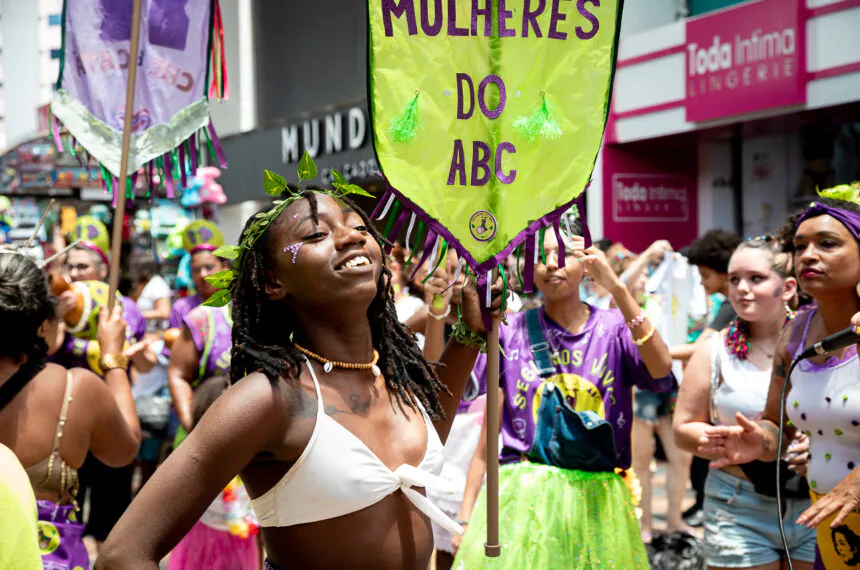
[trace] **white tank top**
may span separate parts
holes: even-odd
[[[715,404],[717,424],[732,426],[737,424],[735,416],[739,412],[751,419],[765,409],[771,377],[771,369],[761,370],[748,361],[739,359],[729,354],[722,334],[715,334],[710,337],[712,357],[716,351],[716,360],[720,374],[718,386],[712,395]]]
[[[786,407],[789,418],[795,426],[810,436],[810,454],[807,478],[813,491],[819,494],[827,494],[860,463],[860,361],[855,347],[850,347],[842,360],[833,359],[822,366],[807,360],[800,363],[791,375],[791,390],[787,396]],[[805,323],[802,339],[797,345],[792,356],[796,357],[806,345],[809,325],[816,310],[811,308]]]

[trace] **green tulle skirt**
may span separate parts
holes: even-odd
[[[486,491],[481,491],[453,566],[453,570],[494,569],[527,570],[535,569],[617,570],[649,570],[649,565],[630,493],[621,477],[613,473],[595,473],[561,469],[544,465],[525,462],[500,467],[500,527],[501,557],[487,559],[483,551],[486,538]]]

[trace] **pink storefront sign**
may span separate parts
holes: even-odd
[[[698,204],[696,154],[695,147],[687,141],[680,141],[677,146],[671,147],[624,145],[605,145],[603,151],[603,233],[605,237],[621,242],[633,251],[641,252],[657,239],[667,239],[676,249],[688,245],[698,235]]]
[[[688,222],[691,215],[690,203],[691,181],[686,175],[673,175],[630,173],[620,173],[612,175],[612,217],[614,222]]]
[[[686,117],[689,122],[700,122],[806,103],[806,58],[805,23],[803,15],[804,0],[757,0],[686,21]]]

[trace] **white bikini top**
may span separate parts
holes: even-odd
[[[312,367],[308,362],[317,395],[318,407],[316,422],[309,443],[299,458],[282,479],[267,492],[251,502],[262,527],[283,527],[337,518],[370,507],[399,490],[423,513],[451,533],[463,534],[463,528],[414,488],[421,487],[445,493],[455,492],[439,476],[443,463],[443,446],[424,408],[419,405],[428,436],[425,456],[417,467],[405,464],[392,471],[355,435],[324,412],[324,404],[318,380]]]

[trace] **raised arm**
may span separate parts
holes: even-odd
[[[574,249],[574,253],[587,273],[593,278],[595,282],[609,291],[627,322],[632,321],[642,315],[642,310],[626,286],[621,281],[607,263],[605,256],[597,247],[592,247],[585,250]],[[670,374],[672,363],[668,348],[653,324],[645,320],[632,329],[633,339],[641,341],[638,350],[650,376],[655,379],[666,377]]]
[[[159,561],[177,544],[229,482],[259,453],[267,451],[276,452],[280,447],[290,422],[287,403],[278,385],[270,383],[262,374],[253,374],[239,382],[217,400],[186,440],[170,456],[141,491],[115,527],[102,548],[95,566],[95,570],[157,570]]]
[[[455,415],[479,352],[478,348],[462,344],[452,337],[447,344],[441,358],[437,371],[440,381],[446,385],[451,394],[440,393],[440,401],[446,417],[434,424],[442,442],[446,441]],[[481,312],[482,301],[475,285],[470,282],[462,288],[461,312],[464,322],[473,331],[480,334],[486,334]],[[494,314],[498,316],[502,300],[501,296],[503,285],[500,277],[492,288],[492,302]]]

